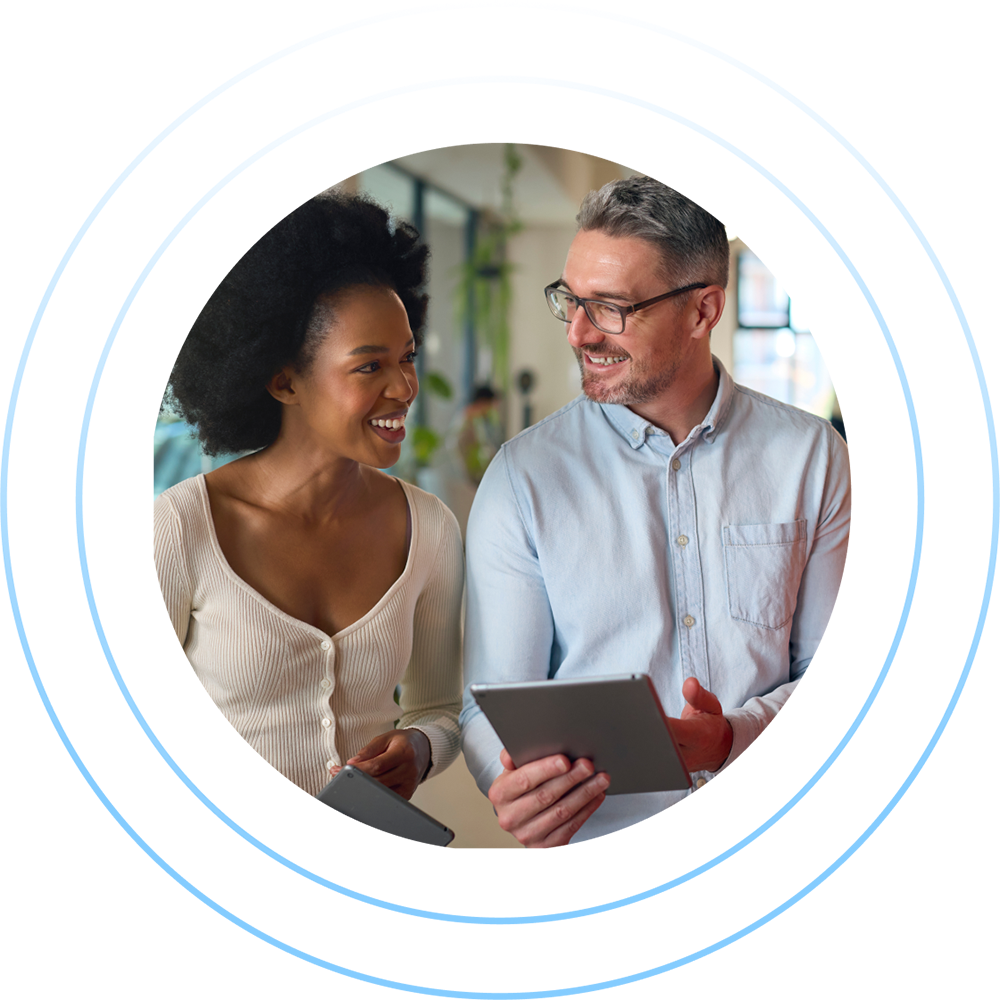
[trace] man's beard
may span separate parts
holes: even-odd
[[[608,385],[602,377],[586,369],[582,350],[573,348],[581,373],[582,391],[592,400],[599,403],[626,405],[638,405],[650,402],[668,390],[675,380],[680,365],[676,359],[666,368],[651,373],[648,365],[638,362],[625,352],[590,356],[625,356],[628,360],[620,364],[629,366],[627,377],[617,379],[614,385]]]

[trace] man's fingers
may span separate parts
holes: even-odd
[[[546,837],[539,847],[546,847],[565,846],[575,834],[605,800],[605,793],[601,791],[578,811],[571,820],[559,827]]]
[[[525,842],[529,839],[540,839],[571,818],[589,796],[585,795],[575,799],[568,799],[595,774],[590,761],[580,760],[568,772],[541,783],[530,791],[498,806],[497,811],[501,827]],[[551,808],[560,809],[562,816],[538,820]]]
[[[572,770],[569,760],[563,755],[556,755],[531,762],[519,768],[504,771],[494,782],[489,793],[490,800],[494,806],[505,805],[527,794],[551,779],[568,775]],[[576,766],[582,764],[590,769],[579,772],[574,780],[569,782],[567,789],[593,772],[592,765],[588,762],[577,761]]]
[[[714,694],[702,687],[696,678],[690,677],[684,681],[682,692],[687,703],[694,711],[712,714],[722,714],[721,704]]]
[[[690,746],[698,731],[698,728],[685,719],[670,718],[668,721],[670,730],[678,746],[682,748]]]
[[[502,748],[500,756],[500,760],[504,768],[509,771],[514,770],[516,766],[506,748]]]

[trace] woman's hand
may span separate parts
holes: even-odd
[[[357,754],[345,762],[365,772],[406,799],[410,799],[429,767],[431,760],[431,749],[429,741],[424,733],[416,729],[390,730],[378,736],[371,741]]]

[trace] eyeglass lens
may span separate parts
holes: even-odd
[[[596,301],[586,301],[585,306],[588,317],[595,327],[603,332],[615,334],[621,333],[624,328],[624,319],[620,311],[616,306]],[[575,298],[565,290],[557,288],[548,288],[547,295],[550,308],[556,317],[566,322],[571,322],[577,310],[577,303]]]

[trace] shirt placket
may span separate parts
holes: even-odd
[[[335,684],[336,647],[331,639],[325,638],[319,642],[322,672],[319,684],[318,704],[322,743],[327,757],[326,763],[327,771],[341,763],[335,747],[336,723],[331,703]]]
[[[677,625],[678,645],[683,678],[694,676],[706,689],[711,690],[708,667],[702,571],[697,529],[697,508],[692,474],[691,449],[682,446],[674,451],[667,464],[668,519],[670,558],[674,568],[675,594],[674,618]]]

